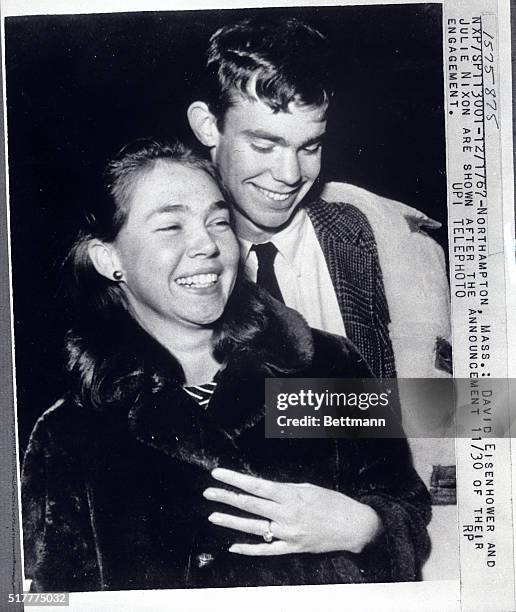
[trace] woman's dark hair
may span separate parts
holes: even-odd
[[[327,106],[332,96],[332,80],[329,67],[329,48],[326,38],[321,32],[297,19],[273,19],[269,18],[248,19],[221,28],[212,35],[207,53],[207,73],[202,85],[204,90],[199,96],[208,103],[210,110],[217,120],[219,129],[223,129],[225,113],[234,102],[235,92],[247,97],[257,97],[274,111],[287,111],[290,102],[299,102],[304,105],[318,107]]]
[[[115,400],[115,396],[125,395],[122,388],[126,385],[131,388],[138,383],[143,373],[142,362],[131,348],[132,343],[136,343],[135,330],[139,329],[132,319],[120,283],[102,276],[93,266],[88,253],[88,244],[93,238],[112,243],[127,220],[132,189],[142,174],[161,162],[172,162],[203,170],[215,179],[216,171],[211,163],[197,156],[179,142],[167,143],[146,139],[133,142],[123,148],[107,165],[103,176],[102,191],[85,215],[85,227],[81,229],[65,263],[70,275],[69,292],[74,308],[76,324],[67,337],[65,345],[68,369],[77,380],[80,401],[96,405],[105,404]],[[238,277],[223,315],[215,325],[214,344],[214,356],[222,363],[230,353],[239,352],[266,328],[266,301],[257,287],[245,279],[242,272]],[[116,355],[134,355],[129,361]],[[115,392],[111,384],[114,378],[118,381]]]

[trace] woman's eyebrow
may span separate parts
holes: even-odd
[[[184,205],[174,204],[165,204],[151,211],[145,216],[145,221],[156,215],[161,214],[173,212],[183,212],[187,209]]]
[[[165,204],[149,212],[145,217],[145,221],[157,215],[162,214],[178,212],[185,212],[189,210],[189,206],[177,204],[172,204],[168,203],[170,204]],[[210,204],[207,212],[210,213],[216,210],[229,210],[229,205],[226,201],[222,200],[218,200]]]
[[[302,143],[301,147],[306,147],[312,145],[318,144],[322,144],[327,137],[327,134],[328,133],[324,132],[319,135],[309,139]]]

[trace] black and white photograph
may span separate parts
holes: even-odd
[[[141,11],[7,16],[4,20],[5,94],[17,430],[24,574],[27,591],[45,593],[428,582],[458,580],[460,568],[454,439],[372,438],[269,439],[264,434],[264,387],[266,378],[333,379],[449,378],[453,375],[448,240],[445,73],[442,3]],[[412,416],[410,399],[401,393],[390,407],[403,426]]]

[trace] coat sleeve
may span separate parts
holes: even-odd
[[[31,590],[45,592],[98,590],[100,586],[100,574],[95,551],[94,537],[88,509],[87,496],[79,464],[72,451],[59,441],[67,438],[62,435],[62,426],[51,408],[39,419],[32,433],[24,460],[22,475],[22,512],[26,578],[31,580]]]
[[[380,582],[395,582],[420,580],[422,567],[430,552],[430,542],[427,529],[431,516],[431,503],[429,493],[413,466],[407,440],[403,438],[361,440],[356,442],[356,477],[354,497],[360,502],[368,505],[376,511],[381,520],[382,530],[371,543],[367,545],[360,555],[360,564],[371,581]]]
[[[402,428],[396,385],[392,381],[389,387],[393,392],[389,407],[392,412],[388,421],[389,431],[393,437],[377,438],[343,439],[336,441],[343,479],[348,478],[348,485],[342,487],[342,491],[375,510],[381,520],[382,530],[374,540],[354,559],[364,579],[370,582],[397,582],[421,580],[422,567],[430,552],[430,542],[427,529],[431,516],[431,500],[427,489],[414,467],[410,450]],[[355,362],[354,376],[366,378],[373,376],[347,340],[341,338],[341,352]],[[342,363],[343,359],[335,359],[335,363]]]

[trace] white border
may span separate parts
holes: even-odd
[[[5,190],[8,258],[9,300],[9,314],[10,320],[11,342],[12,384],[14,413],[15,439],[17,490],[18,518],[21,568],[23,578],[25,577],[24,570],[24,551],[22,534],[21,488],[21,467],[19,458],[20,454],[18,428],[18,410],[16,376],[14,320],[14,306],[12,274],[12,255],[10,197],[9,167],[8,152],[7,109],[6,82],[5,43],[4,18],[0,20],[2,76],[3,74],[2,85],[3,115],[2,119],[4,127],[4,148],[5,170]]]
[[[142,0],[124,0],[122,6],[122,0],[1,0],[0,5],[3,16],[82,14],[124,12],[137,12],[194,10],[250,8],[295,7],[308,7],[320,5],[320,8],[336,6],[377,5],[430,4],[443,4],[443,2],[420,0],[359,0],[353,1],[325,0],[321,3],[316,0],[281,1],[261,0],[152,0],[146,2]]]

